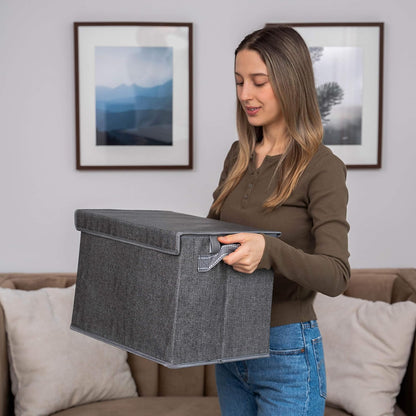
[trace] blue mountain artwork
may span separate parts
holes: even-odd
[[[96,145],[126,145],[130,146],[145,145],[155,145],[172,146],[172,95],[173,81],[169,80],[164,84],[148,88],[141,87],[135,84],[127,85],[123,84],[113,88],[102,86],[96,86]]]

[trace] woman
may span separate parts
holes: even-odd
[[[235,74],[237,94],[237,122],[239,141],[233,144],[227,156],[209,217],[256,227],[282,232],[281,238],[245,233],[219,237],[221,244],[240,243],[240,247],[233,253],[224,258],[224,262],[243,273],[250,273],[261,268],[272,269],[275,275],[270,334],[270,357],[217,365],[216,370],[218,392],[223,416],[324,415],[326,383],[321,337],[312,304],[317,291],[334,297],[344,291],[351,275],[348,260],[346,209],[348,195],[345,183],[346,169],[342,162],[321,143],[323,132],[315,89],[312,65],[308,49],[300,35],[292,28],[285,26],[270,26],[246,36],[235,52]]]

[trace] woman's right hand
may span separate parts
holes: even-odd
[[[250,274],[254,272],[262,259],[265,247],[265,240],[262,234],[246,233],[239,233],[220,237],[218,237],[218,241],[222,244],[228,244],[239,243],[240,247],[233,252],[226,256],[223,260],[226,264],[232,266],[234,270],[244,273]]]

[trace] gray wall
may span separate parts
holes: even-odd
[[[233,74],[233,50],[244,34],[262,26],[266,22],[356,22],[385,21],[385,61],[383,137],[383,168],[379,170],[350,170],[348,176],[350,199],[349,210],[351,263],[353,267],[377,267],[414,266],[416,185],[413,163],[416,152],[416,139],[414,129],[416,49],[414,45],[414,13],[416,9],[413,0],[396,1],[376,0],[359,1],[307,0],[208,1],[182,0],[169,1],[157,0],[71,0],[0,0],[0,124],[1,128],[0,167],[0,272],[76,271],[79,237],[73,226],[73,211],[78,208],[166,209],[200,215],[207,213],[226,151],[236,136],[234,121],[235,96]],[[194,171],[76,171],[75,166],[75,131],[73,41],[72,25],[74,21],[163,21],[194,22]]]

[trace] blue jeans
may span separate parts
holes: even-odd
[[[316,321],[306,322],[286,325],[270,328],[270,357],[250,360],[233,362],[216,365],[216,380],[222,416],[323,416],[324,412],[326,393],[326,383],[324,359],[321,335]]]

